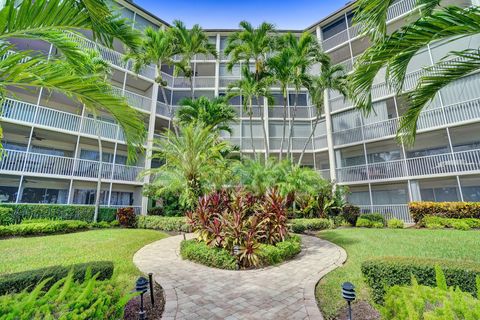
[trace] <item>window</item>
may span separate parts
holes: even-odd
[[[96,190],[80,189],[74,189],[73,203],[76,204],[91,205],[95,204],[95,198]],[[102,190],[101,189],[100,198],[100,205],[104,205],[108,203],[108,191]]]
[[[422,201],[448,202],[453,201],[459,201],[458,192],[456,187],[443,187],[441,188],[428,188],[422,189],[420,190],[421,194]]]
[[[120,205],[127,205],[125,206],[133,205],[133,193],[129,192],[120,192],[112,191],[110,204],[115,206]]]
[[[341,32],[347,29],[345,18],[343,16],[326,26],[322,28],[322,33],[324,41],[325,40],[332,37]]]
[[[0,186],[0,203],[11,203],[16,201],[17,193],[18,191],[18,187],[4,186]]]
[[[35,188],[29,187],[23,189],[21,202],[26,203],[39,203],[62,204],[66,204],[68,196],[68,190],[57,189],[39,188]]]

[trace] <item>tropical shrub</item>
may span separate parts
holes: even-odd
[[[259,253],[260,265],[265,266],[274,265],[290,259],[297,255],[301,250],[301,240],[300,236],[296,235],[292,235],[288,237],[288,238],[281,242],[276,243],[275,245],[265,244],[260,245]]]
[[[0,226],[0,237],[18,236],[37,235],[41,235],[59,233],[67,233],[82,230],[88,229],[90,225],[86,221],[70,220],[53,220],[51,221],[40,222],[30,221],[29,223],[21,224],[14,224],[6,226]]]
[[[123,311],[126,304],[134,295],[123,296],[120,289],[115,288],[111,281],[97,281],[97,275],[92,276],[92,272],[88,268],[83,280],[76,281],[72,271],[64,278],[59,280],[55,283],[46,291],[45,284],[53,280],[48,278],[39,283],[31,292],[24,291],[20,293],[0,296],[0,314],[7,319],[53,319],[57,318],[80,319],[119,319],[123,318]]]
[[[381,308],[382,319],[390,320],[399,319],[429,319],[433,320],[454,319],[480,319],[480,301],[474,298],[470,293],[466,293],[452,287],[447,287],[444,274],[440,268],[436,267],[436,281],[437,287],[432,287],[419,285],[415,277],[413,277],[411,286],[400,286],[396,285],[388,289],[385,298],[385,303],[383,308]],[[480,278],[477,278],[477,289],[480,293]]]
[[[83,281],[87,270],[90,269],[93,274],[97,274],[97,280],[102,280],[109,279],[113,276],[114,266],[112,261],[94,261],[89,263],[76,264],[68,266],[54,266],[38,269],[30,270],[22,272],[10,274],[5,274],[0,276],[0,296],[9,293],[16,293],[25,290],[32,291],[39,282],[47,278],[51,280],[44,283],[43,289],[46,290],[50,288],[53,284],[66,276],[71,272],[75,281]]]
[[[11,218],[7,218],[10,223],[20,223],[25,219],[38,219],[61,220],[80,220],[88,222],[93,221],[94,211],[94,206],[70,205],[35,204],[1,204],[0,209],[7,208],[12,209],[11,213]],[[116,208],[100,208],[98,217],[98,221],[105,221],[109,222],[115,220]],[[0,220],[0,225],[4,224],[1,217]]]
[[[348,204],[342,207],[342,216],[346,222],[348,222],[351,226],[355,226],[357,220],[360,215],[360,207],[350,204]]]
[[[164,192],[160,199],[158,200],[160,203],[158,206],[148,209],[147,215],[151,215],[166,216],[168,217],[173,216],[177,217],[178,216],[184,216],[185,209],[180,205],[179,199],[179,195],[174,193]]]
[[[136,225],[136,215],[133,208],[119,208],[117,211],[117,219],[121,226],[129,228],[134,228]]]
[[[444,218],[436,216],[425,216],[419,223],[420,226],[424,226],[430,229],[451,228],[459,230],[469,230],[473,228],[480,228],[480,219],[472,218],[457,219],[453,218]]]
[[[480,219],[480,202],[409,202],[409,208],[410,214],[415,222],[416,223],[420,222],[425,216],[437,216],[447,218],[455,218],[459,219],[464,218],[475,218]]]
[[[402,220],[394,218],[388,220],[387,225],[388,228],[396,229],[400,229],[404,228],[404,222]]]
[[[198,239],[213,247],[223,248],[232,253],[234,246],[240,246],[240,253],[238,257],[241,267],[247,267],[259,265],[258,251],[261,243],[274,244],[285,240],[288,235],[286,202],[276,189],[269,190],[264,196],[257,196],[243,189],[227,190],[223,189],[200,198],[196,210],[187,213],[187,220]]]
[[[137,220],[137,227],[145,229],[153,229],[165,231],[184,232],[190,232],[190,227],[185,217],[172,217],[150,216],[139,216]]]
[[[333,228],[333,223],[330,219],[320,218],[305,218],[303,219],[292,219],[288,221],[289,225],[291,231],[295,233],[303,233],[306,231],[316,231]]]
[[[384,223],[366,218],[365,218],[361,216],[357,219],[356,226],[356,227],[373,228],[382,228],[384,227]]]
[[[13,210],[12,208],[8,208],[0,207],[0,225],[6,225],[13,224],[14,222],[13,214]]]
[[[372,298],[377,303],[383,303],[386,288],[396,285],[410,285],[412,274],[416,278],[419,284],[429,286],[435,286],[435,273],[434,266],[439,265],[444,273],[448,286],[458,286],[462,291],[470,293],[475,296],[477,295],[475,289],[476,277],[480,275],[480,264],[472,262],[408,257],[382,257],[364,261],[361,266],[361,270],[366,282],[372,290]]]
[[[205,242],[194,240],[181,241],[180,254],[183,259],[190,260],[211,267],[230,270],[235,270],[237,267],[237,262],[234,256],[233,256],[225,249],[217,247],[208,246]]]

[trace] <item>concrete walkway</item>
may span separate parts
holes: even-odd
[[[211,268],[181,259],[178,252],[183,236],[172,236],[148,245],[137,252],[133,258],[134,262],[143,273],[153,272],[155,279],[164,289],[166,302],[162,319],[168,320],[175,319],[294,319],[323,319],[315,299],[315,286],[319,279],[330,271],[343,264],[346,259],[346,252],[341,248],[327,241],[312,236],[302,236],[302,252],[294,259],[278,266],[258,270],[238,271],[223,270]]]

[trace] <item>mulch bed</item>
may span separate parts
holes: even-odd
[[[162,319],[161,318],[164,308],[165,303],[163,291],[162,287],[155,282],[154,289],[155,294],[154,296],[155,304],[156,305],[152,306],[150,298],[150,294],[148,291],[144,296],[144,307],[146,314],[147,319],[152,320]],[[124,315],[124,319],[129,320],[139,320],[140,301],[140,296],[136,296],[126,304]]]
[[[379,312],[375,309],[366,301],[359,300],[352,304],[352,319],[359,320],[377,320],[381,319]],[[345,307],[341,309],[335,319],[340,320],[348,320],[348,309],[346,305]]]

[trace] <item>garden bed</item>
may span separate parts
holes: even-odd
[[[182,241],[180,251],[182,258],[188,260],[208,266],[221,269],[234,270],[238,269],[236,257],[224,248],[211,247],[202,242],[193,239]],[[279,242],[275,245],[261,244],[258,249],[257,255],[259,260],[258,268],[262,268],[268,266],[275,265],[291,259],[301,252],[301,238],[297,235],[292,235],[284,241]]]
[[[150,293],[144,294],[144,311],[145,309],[147,319],[152,320],[157,320],[161,319],[165,304],[165,301],[162,287],[156,283],[154,285],[154,305],[152,305],[150,297]],[[124,320],[139,320],[140,300],[140,296],[136,296],[127,303],[125,307]]]

